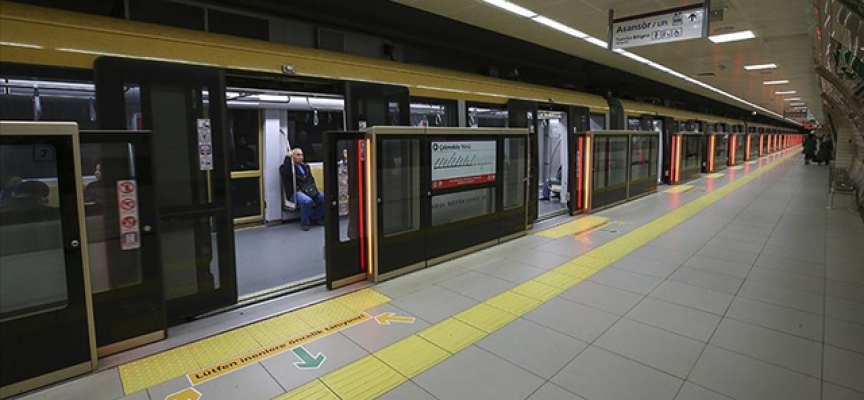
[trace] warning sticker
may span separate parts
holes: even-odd
[[[213,169],[212,137],[211,122],[209,118],[199,118],[197,122],[199,165],[201,171],[209,171]]]
[[[123,180],[117,182],[120,239],[122,250],[132,250],[140,248],[140,233],[137,191],[137,184],[135,180]]]

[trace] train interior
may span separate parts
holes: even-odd
[[[272,292],[322,282],[324,275],[324,236],[322,227],[315,225],[308,231],[300,230],[299,205],[291,195],[295,190],[290,179],[282,179],[281,166],[294,166],[287,156],[289,149],[300,149],[319,189],[325,191],[323,171],[323,132],[344,129],[344,102],[341,97],[322,93],[299,93],[230,88],[227,93],[228,109],[228,132],[234,147],[234,158],[231,164],[232,206],[235,225],[235,243],[238,295],[241,299],[258,297]],[[313,216],[315,209],[322,205],[313,204]]]
[[[538,141],[539,165],[538,180],[539,184],[538,191],[539,196],[538,211],[540,219],[553,217],[567,212],[567,196],[562,194],[567,194],[568,162],[567,156],[568,150],[567,138],[568,128],[567,113],[559,111],[544,111],[538,111],[538,132],[537,137]]]

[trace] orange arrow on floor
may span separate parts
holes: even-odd
[[[169,395],[164,400],[197,400],[201,399],[202,395],[199,391],[194,388],[188,388]]]
[[[406,323],[414,323],[415,319],[414,317],[397,316],[392,312],[386,312],[374,317],[375,321],[379,324],[384,325],[390,325],[391,322]]]

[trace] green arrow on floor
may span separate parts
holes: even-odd
[[[313,357],[304,347],[301,346],[296,348],[292,349],[292,351],[301,361],[293,363],[299,369],[318,369],[323,364],[327,357],[323,354],[319,353]]]

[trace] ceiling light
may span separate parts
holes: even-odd
[[[755,38],[755,34],[750,30],[746,30],[748,31],[743,31],[726,34],[716,35],[710,36],[707,38],[715,44],[731,42]]]
[[[790,82],[787,80],[777,80],[773,81],[764,81],[763,84],[766,85],[778,85],[787,84]]]
[[[782,100],[787,101],[799,101],[802,99],[799,97],[791,97],[789,98],[785,98]]]
[[[262,101],[273,102],[289,102],[290,100],[291,99],[287,96],[281,95],[274,95],[262,94],[255,96],[258,100]]]
[[[592,36],[587,36],[589,37],[584,38],[584,40],[599,47],[606,48],[608,47],[608,43],[606,41],[596,38]]]
[[[790,106],[797,107],[804,106],[807,104],[805,103],[790,103]]]
[[[482,0],[489,4],[500,8],[523,17],[532,18],[538,15],[538,14],[528,9],[508,1],[502,0]]]
[[[789,90],[787,91],[779,91],[775,92],[775,94],[780,95],[789,95],[798,93],[794,90]]]
[[[756,70],[773,69],[777,68],[777,65],[773,63],[772,63],[767,64],[747,65],[744,66],[745,70]]]
[[[570,27],[557,21],[551,19],[544,16],[537,16],[532,19],[536,22],[569,35],[582,39],[587,38],[588,35],[580,31]]]

